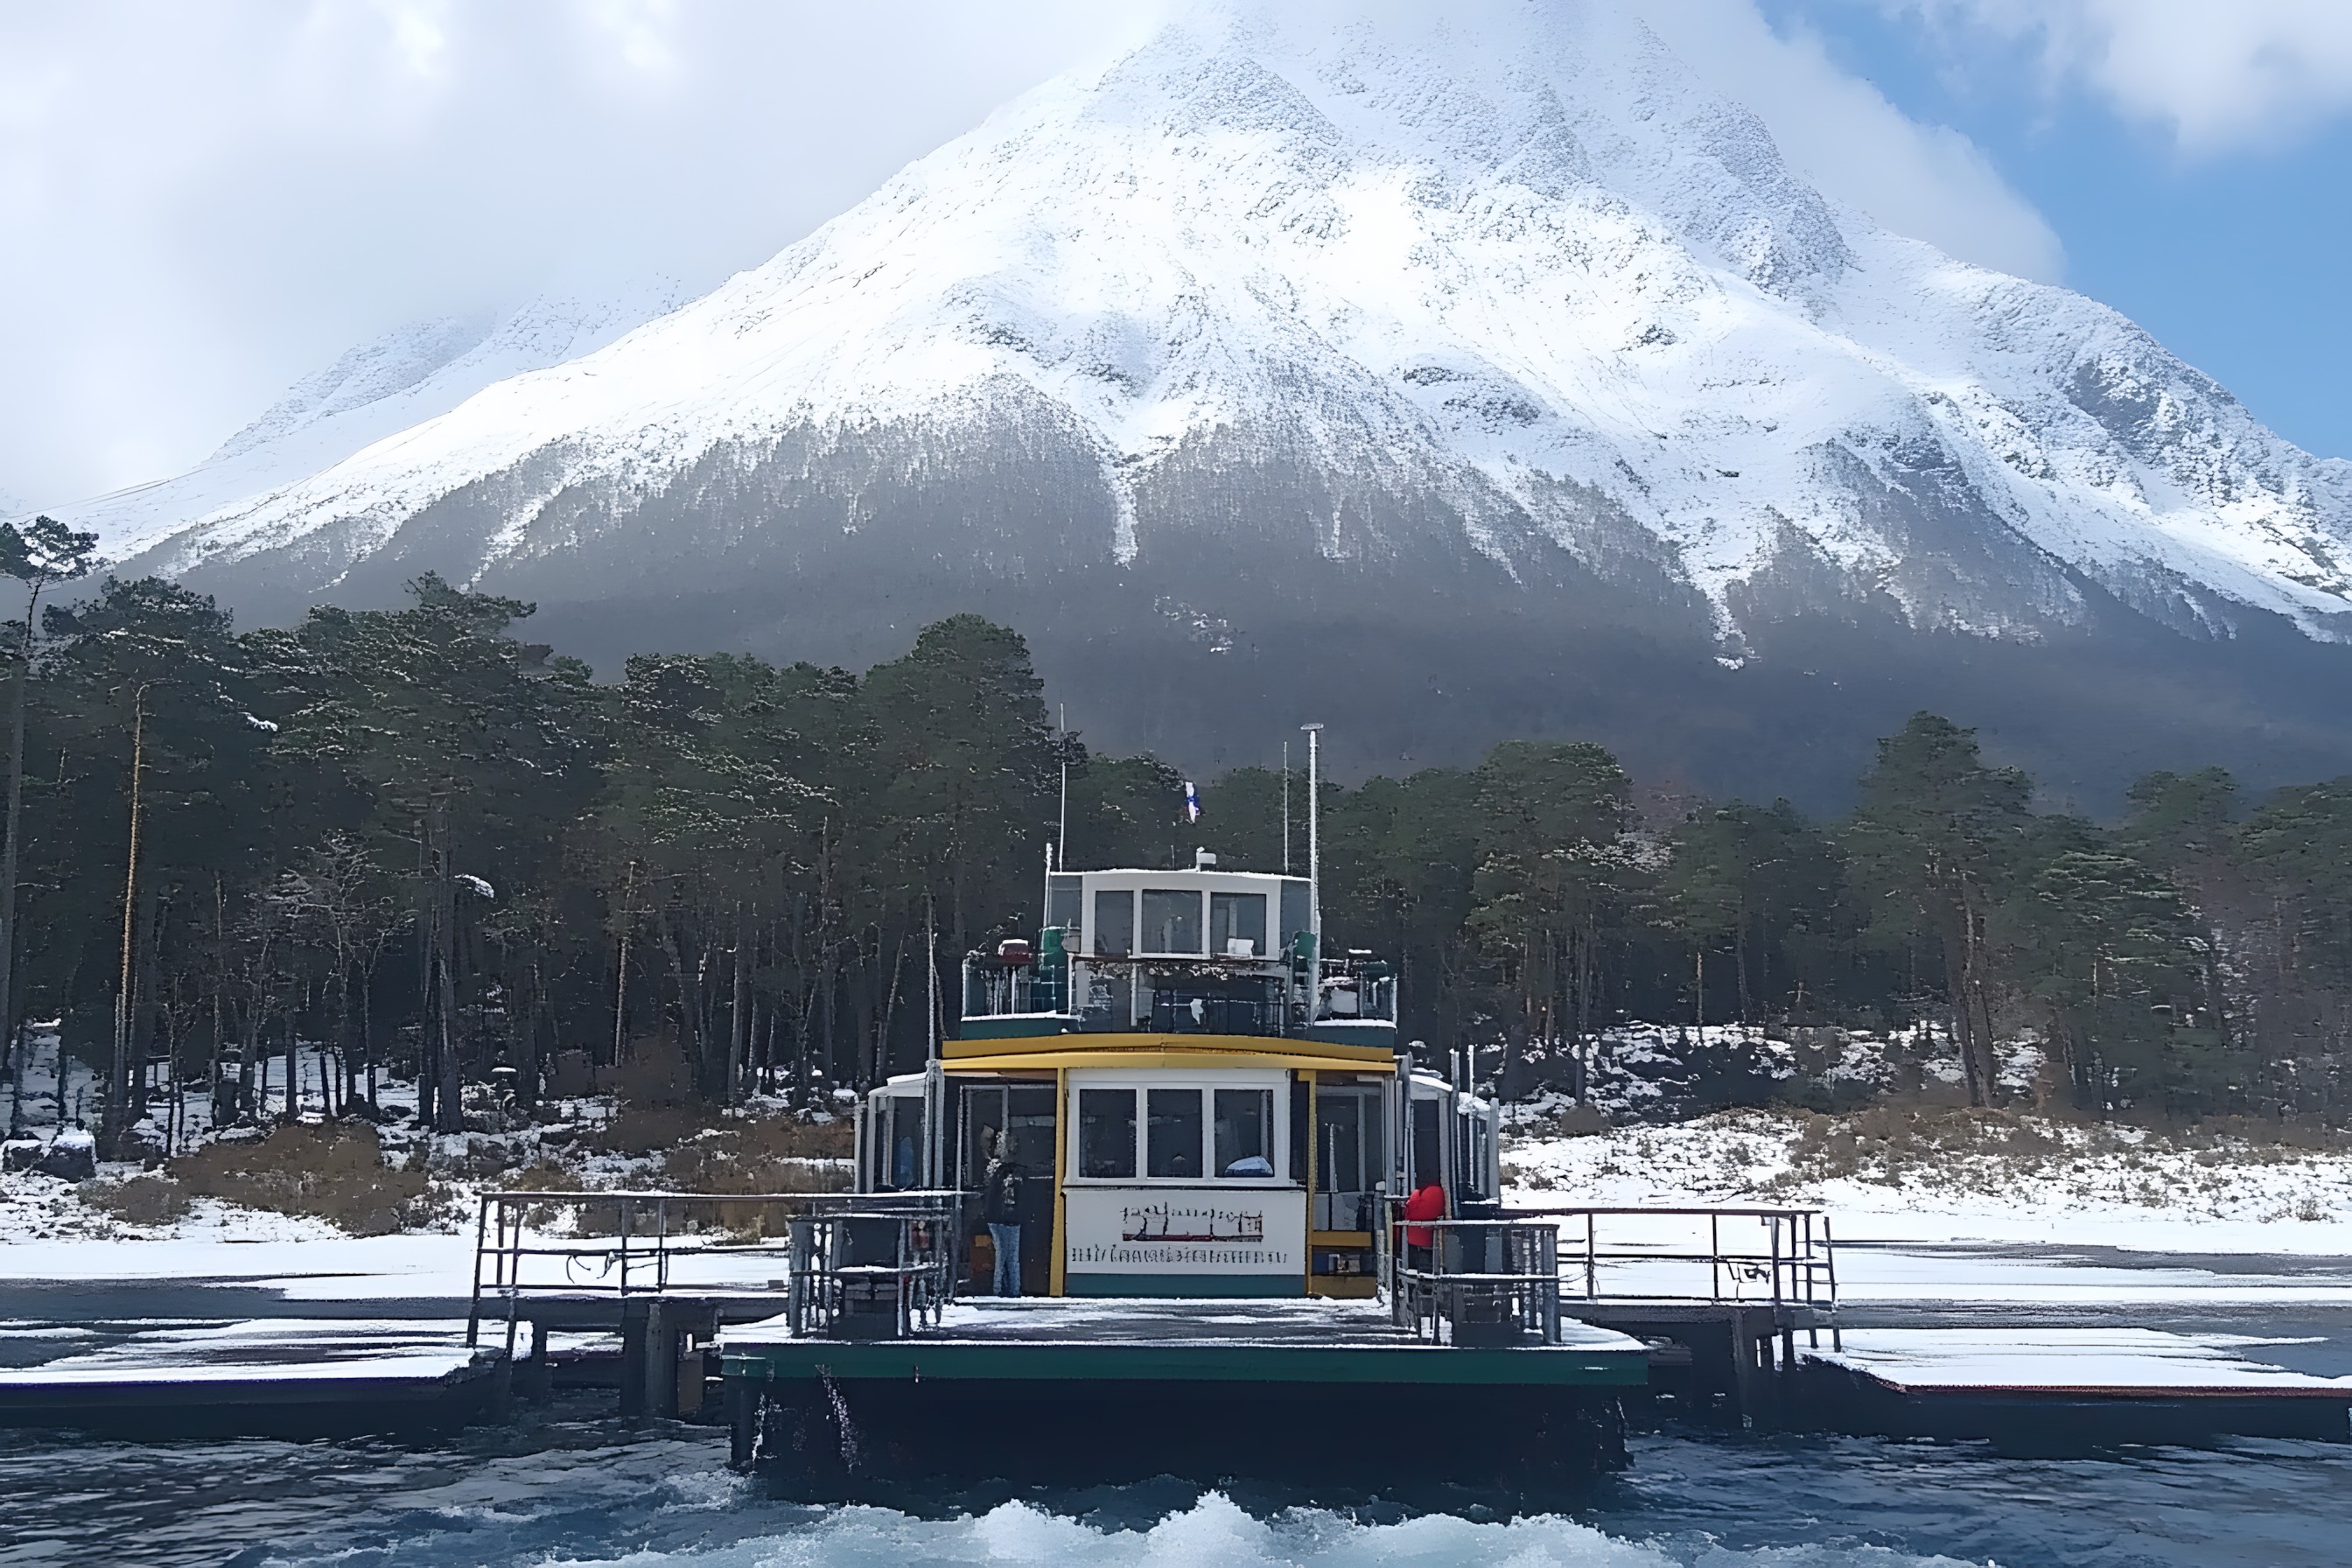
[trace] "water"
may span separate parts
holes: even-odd
[[[130,1445],[0,1432],[0,1564],[92,1564],[118,1568],[917,1568],[929,1564],[1073,1564],[1089,1568],[1297,1564],[1304,1568],[1455,1568],[1492,1563],[1520,1568],[1906,1568],[1914,1563],[1999,1563],[2003,1568],[2339,1564],[2352,1536],[2352,1447],[2251,1440],[2215,1450],[2148,1449],[2065,1461],[2007,1459],[1977,1446],[1675,1433],[1637,1435],[1633,1471],[1556,1496],[1517,1499],[1449,1488],[1308,1496],[1237,1477],[1215,1491],[1167,1480],[1090,1490],[993,1488],[830,1507],[800,1502],[724,1468],[724,1437],[706,1427],[635,1428],[559,1408],[533,1425],[469,1433],[436,1446],[245,1441]]]

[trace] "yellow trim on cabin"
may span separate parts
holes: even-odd
[[[1306,1152],[1306,1196],[1307,1207],[1307,1219],[1311,1237],[1315,1196],[1318,1191],[1318,1145],[1317,1130],[1319,1123],[1319,1071],[1308,1070],[1300,1074],[1307,1090],[1307,1109],[1305,1130],[1307,1145]],[[1302,1272],[1310,1286],[1313,1275],[1313,1254],[1311,1240],[1302,1261]]]
[[[1352,1230],[1318,1230],[1309,1232],[1309,1247],[1352,1249],[1370,1247],[1373,1238],[1370,1232]]]
[[[1065,1294],[1066,1274],[1065,1251],[1065,1199],[1064,1171],[1069,1134],[1067,1116],[1068,1100],[1066,1072],[1055,1071],[1056,1098],[1054,1199],[1048,1295],[1058,1298]]]
[[[1029,1052],[966,1058],[945,1066],[949,1076],[1048,1071],[1087,1068],[1120,1068],[1187,1070],[1243,1068],[1313,1069],[1329,1063],[1317,1058],[1286,1053],[1242,1053],[1160,1050]]]
[[[944,1041],[941,1065],[949,1074],[1060,1069],[1069,1068],[1215,1068],[1224,1067],[1281,1068],[1310,1072],[1320,1069],[1360,1068],[1392,1073],[1396,1056],[1390,1047],[1273,1037],[1160,1033],[1092,1034]]]

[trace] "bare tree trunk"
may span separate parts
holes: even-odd
[[[445,853],[441,888],[436,912],[437,939],[436,954],[439,1052],[436,1131],[454,1133],[463,1130],[463,1105],[458,1039],[456,1029],[455,946],[455,892]]]
[[[1748,922],[1744,900],[1738,913],[1736,943],[1736,972],[1740,1025],[1745,1028],[1751,1023],[1751,1011],[1748,949]]]
[[[731,1102],[740,1098],[751,1035],[750,999],[751,965],[747,950],[750,939],[740,900],[736,904],[729,1061],[727,1068],[726,1099]]]
[[[611,1065],[617,1067],[623,1059],[625,1052],[630,936],[634,915],[633,903],[635,863],[631,861],[626,869],[617,945],[614,1023],[614,1046]]]
[[[665,910],[656,919],[657,933],[673,965],[674,979],[679,994],[681,1028],[687,1037],[681,1043],[698,1079],[703,1072],[704,1044],[700,1032],[703,1015],[700,989],[695,971],[687,962],[675,925]]]
[[[122,908],[122,937],[112,1050],[100,1123],[110,1157],[117,1156],[128,1128],[122,1118],[127,1106],[132,1014],[134,1010],[137,895],[142,795],[144,698],[148,688],[142,684],[135,692],[132,761],[129,785],[130,802],[128,846]]]
[[[1705,948],[1702,941],[1695,943],[1695,1021],[1700,1045],[1704,1048],[1706,1020],[1705,995]]]

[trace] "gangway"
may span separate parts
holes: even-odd
[[[525,1324],[531,1330],[528,1366],[543,1374],[549,1328],[618,1330],[623,1339],[623,1409],[667,1414],[692,1408],[700,1394],[699,1377],[679,1378],[726,1325],[788,1317],[797,1332],[845,1332],[874,1337],[905,1335],[952,1300],[963,1200],[961,1192],[695,1194],[633,1191],[493,1191],[480,1196],[467,1343],[478,1344],[485,1322],[502,1330],[509,1360]]]

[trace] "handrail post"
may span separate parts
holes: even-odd
[[[476,1253],[473,1261],[472,1286],[467,1342],[470,1349],[478,1345],[479,1308],[482,1285],[482,1257],[491,1195],[486,1193],[478,1196]]]

